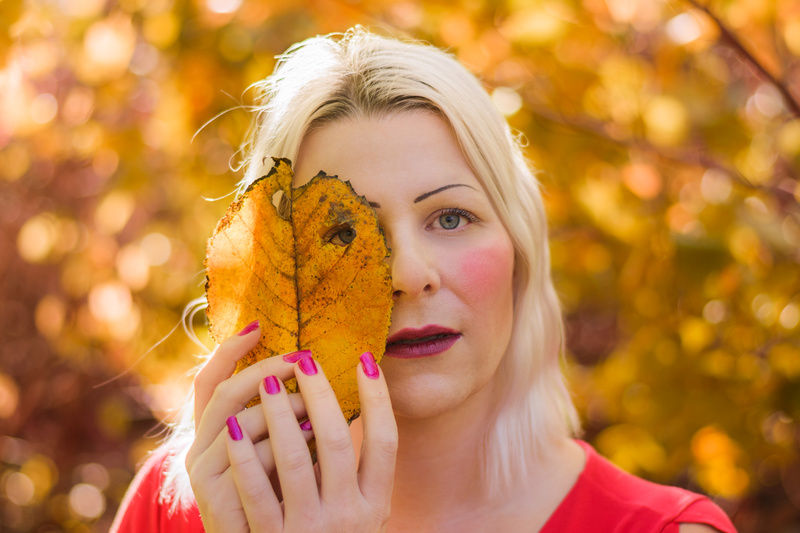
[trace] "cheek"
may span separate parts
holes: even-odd
[[[509,243],[502,238],[496,242],[477,247],[471,247],[459,254],[455,271],[455,282],[469,306],[486,312],[506,308],[510,304],[512,296],[513,260],[513,249]]]

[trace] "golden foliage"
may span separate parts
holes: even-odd
[[[122,494],[143,454],[159,443],[146,432],[183,402],[198,349],[186,335],[168,333],[180,322],[186,303],[201,296],[207,232],[224,214],[228,202],[202,202],[229,194],[240,176],[230,171],[251,118],[244,110],[256,102],[251,87],[271,71],[278,55],[298,40],[359,25],[444,46],[480,75],[494,102],[526,140],[526,155],[540,170],[551,231],[552,271],[567,320],[567,370],[584,422],[585,438],[624,466],[647,478],[724,494],[740,532],[789,529],[800,520],[800,324],[800,120],[797,65],[800,60],[800,5],[797,1],[717,0],[512,0],[400,1],[258,0],[28,2],[3,0],[0,5],[0,425],[1,530],[107,531]],[[729,460],[710,463],[702,452],[722,434],[731,442]],[[25,466],[37,453],[52,460],[52,483]],[[205,346],[213,343],[199,314],[187,324]],[[97,385],[125,371],[125,376],[102,388]]]

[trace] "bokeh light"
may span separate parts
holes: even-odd
[[[0,25],[0,344],[0,531],[106,531],[136,468],[160,439],[159,421],[173,416],[191,386],[190,371],[202,350],[178,329],[186,304],[203,294],[205,245],[239,181],[243,139],[250,126],[259,82],[274,66],[278,55],[300,39],[360,25],[441,45],[475,71],[537,170],[549,220],[552,271],[567,323],[566,368],[584,424],[584,438],[617,464],[647,478],[706,492],[733,516],[740,533],[789,530],[800,522],[800,159],[800,121],[794,65],[800,55],[800,15],[793,2],[706,2],[711,15],[689,2],[618,0],[434,3],[413,0],[327,3],[314,0],[60,1],[3,3]],[[210,344],[202,311],[190,324],[202,342]],[[723,30],[738,40],[750,56],[733,46]]]
[[[85,483],[79,483],[72,488],[69,493],[69,503],[70,507],[79,517],[87,519],[94,519],[102,515],[105,510],[106,503],[105,498],[101,490],[91,484]]]

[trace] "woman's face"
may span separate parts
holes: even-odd
[[[512,324],[514,252],[511,240],[495,212],[488,197],[464,157],[449,126],[433,112],[415,111],[368,119],[342,119],[314,131],[304,138],[295,167],[295,187],[306,183],[321,170],[351,182],[354,189],[374,206],[391,250],[390,262],[394,293],[394,305],[386,355],[380,364],[387,378],[395,411],[399,416],[424,417],[446,412],[474,394],[493,394],[490,384],[509,342]]]

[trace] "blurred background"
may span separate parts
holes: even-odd
[[[551,224],[553,270],[568,322],[567,369],[584,422],[585,438],[620,466],[643,477],[710,494],[732,517],[740,531],[800,532],[800,108],[800,1],[790,0],[548,0],[0,0],[0,531],[106,531],[138,464],[163,436],[163,426],[185,399],[200,348],[179,327],[186,304],[203,295],[205,242],[232,198],[241,143],[251,122],[252,85],[270,72],[277,56],[295,41],[361,24],[378,32],[410,36],[449,49],[481,77],[497,106],[526,140],[528,156],[541,172]],[[202,312],[191,321],[201,340],[210,345]]]

